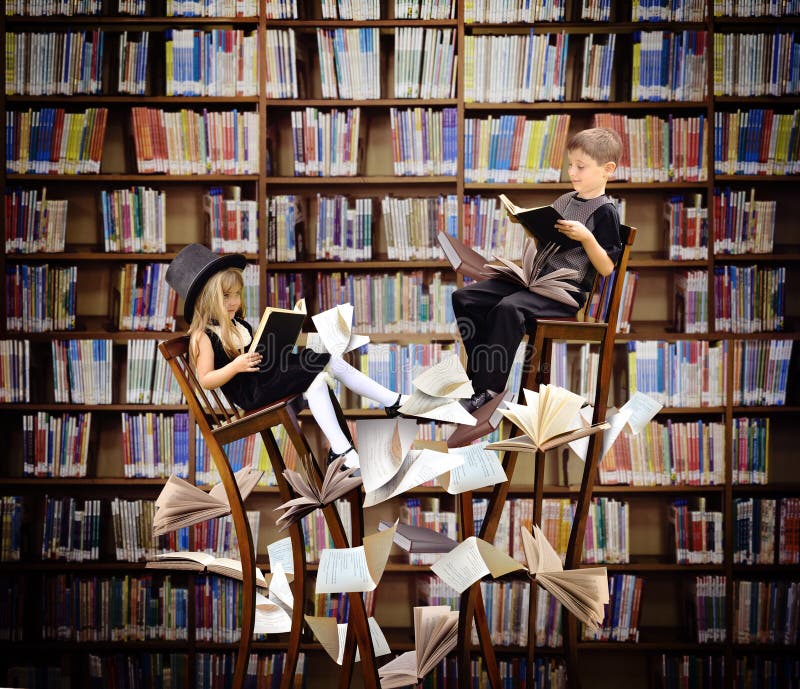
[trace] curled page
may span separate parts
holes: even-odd
[[[475,417],[468,413],[459,402],[448,398],[436,397],[428,395],[416,389],[399,409],[402,414],[447,422],[473,426],[477,423]]]
[[[460,593],[487,574],[491,574],[495,578],[513,571],[525,569],[522,565],[487,542],[473,536],[468,538],[432,565],[431,570],[436,574],[447,584]]]
[[[254,634],[278,634],[290,632],[292,623],[290,615],[279,605],[260,594],[256,593],[255,600]]]
[[[291,537],[286,537],[269,544],[267,547],[270,572],[274,572],[279,564],[286,574],[288,580],[291,581],[294,573],[294,564]]]
[[[438,363],[419,374],[413,381],[415,388],[428,395],[435,397],[446,397],[451,399],[466,398],[470,397],[474,392],[472,385],[457,355],[452,355],[444,358]]]
[[[620,412],[629,412],[628,425],[633,435],[640,433],[662,408],[663,406],[653,398],[637,390],[620,409]]]
[[[348,350],[351,334],[354,309],[352,303],[341,304],[313,316],[312,319],[326,351],[333,356],[340,356]]]
[[[372,419],[370,420],[360,420],[356,422],[362,481],[366,492],[374,491],[394,478],[402,466],[417,433],[417,423],[412,419]]]
[[[449,494],[459,494],[467,491],[501,483],[508,479],[496,452],[487,449],[487,443],[484,442],[457,448],[451,448],[449,453],[463,457],[463,463],[451,469],[448,473],[441,476],[438,482]]]
[[[269,599],[273,602],[282,607],[286,612],[290,614],[294,606],[294,600],[287,576],[280,563],[276,563],[275,569],[272,573],[272,577],[269,586]]]
[[[314,634],[320,642],[323,648],[338,665],[342,665],[348,625],[344,623],[337,624],[335,619],[330,617],[318,617],[306,615],[305,619]],[[369,617],[367,621],[373,646],[374,656],[378,657],[392,653],[390,648],[383,632],[374,617]],[[360,662],[360,651],[356,647],[355,662]]]
[[[603,432],[603,443],[601,453],[601,459],[606,455],[630,419],[630,410],[623,411],[612,408],[607,411],[606,420],[609,426],[609,428]],[[588,450],[589,440],[588,435],[568,443],[571,450],[580,458],[585,462]],[[580,410],[580,416],[583,422],[588,426],[591,422],[593,414],[593,407],[587,406]]]
[[[364,537],[364,545],[352,548],[326,549],[321,550],[316,583],[316,593],[366,592],[375,589],[382,576],[392,544],[395,526],[385,531]]]

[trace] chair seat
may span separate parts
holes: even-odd
[[[258,432],[264,427],[265,417],[270,415],[285,407],[300,396],[300,393],[294,393],[263,407],[247,411],[240,417],[224,423],[213,429],[212,432],[222,445],[238,438]],[[276,418],[272,425],[277,425],[281,422]],[[252,431],[249,430],[252,425]]]

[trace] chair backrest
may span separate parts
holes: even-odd
[[[171,368],[186,399],[187,403],[195,418],[205,417],[212,428],[221,426],[241,418],[243,414],[236,406],[232,404],[220,390],[206,390],[200,385],[190,361],[189,344],[189,336],[179,336],[161,343],[159,349]]]
[[[637,232],[636,228],[620,225],[620,235],[622,242],[622,250],[616,262],[614,270],[610,275],[605,277],[597,275],[592,288],[587,298],[585,308],[583,312],[583,320],[589,322],[603,322],[615,325],[618,317],[623,285],[632,246]]]

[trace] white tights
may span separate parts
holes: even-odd
[[[326,372],[321,372],[312,382],[305,394],[312,415],[329,442],[332,450],[335,454],[343,453],[350,447],[350,443],[340,427],[329,394],[326,382]],[[359,395],[371,399],[384,406],[390,406],[397,400],[398,394],[381,385],[356,369],[339,357],[332,356],[328,366],[331,375],[349,389]]]

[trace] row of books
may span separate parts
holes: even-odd
[[[800,498],[783,497],[780,501],[779,546],[779,564],[800,564]]]
[[[440,259],[444,257],[436,236],[442,231],[452,235],[457,231],[458,219],[457,197],[452,195],[423,198],[400,198],[387,196],[380,200],[388,256],[389,260]]]
[[[5,191],[5,226],[6,230],[5,245],[5,253],[64,252],[66,229],[68,200],[47,199],[47,190],[44,186],[41,191],[37,188],[31,189],[12,188]]]
[[[203,206],[206,237],[211,250],[217,253],[258,253],[258,206],[256,201],[241,198],[241,187],[235,185],[225,189],[218,187],[212,187],[207,194],[203,194]],[[228,194],[229,198],[224,197]]]
[[[662,31],[638,31],[633,33],[631,96],[631,101],[704,101],[707,93],[706,67],[707,53],[707,33],[703,31],[684,31],[677,33]]]
[[[688,686],[701,686],[710,689],[722,689],[725,685],[725,655],[682,655],[662,654],[660,658],[659,667],[663,683],[664,689],[677,689]]]
[[[527,684],[527,674],[528,660],[524,657],[515,657],[511,659],[498,659],[492,670],[497,672],[500,678],[501,686],[519,689],[567,689],[568,685],[566,665],[564,659],[536,657],[532,662],[533,685]],[[448,689],[458,684],[458,658],[452,654],[431,671],[417,686],[426,689]],[[473,679],[472,689],[480,689],[488,685],[487,663],[483,657],[479,655],[470,659],[470,675]]]
[[[0,629],[0,640],[14,642],[23,641],[28,638],[24,623],[27,618],[24,609],[25,594],[28,589],[25,577],[14,576],[3,573],[0,577],[0,610],[2,610],[4,623]]]
[[[98,560],[100,553],[101,500],[97,499],[83,500],[82,506],[72,497],[55,498],[45,495],[42,529],[41,560],[51,559],[81,562],[85,561]]]
[[[256,689],[280,689],[287,654],[279,652],[268,654],[251,654],[245,671],[244,686]],[[195,686],[199,689],[216,689],[221,686],[233,676],[235,665],[235,655],[230,653],[226,654],[200,652],[196,654],[196,675]],[[305,686],[306,655],[301,651],[298,655],[294,678],[295,686]],[[186,681],[182,684],[176,683],[175,686],[190,686]]]
[[[35,32],[10,32],[6,34],[5,55],[5,95],[58,95],[99,94],[102,90],[104,31]]]
[[[732,466],[732,480],[734,484],[766,484],[768,480],[769,456],[770,450],[769,439],[770,417],[735,417],[732,421],[732,440],[731,444]]]
[[[633,182],[697,182],[707,180],[707,162],[708,120],[703,114],[692,117],[677,117],[670,114],[665,118],[654,115],[636,118],[617,113],[598,113],[593,116],[593,126],[612,128],[618,133],[623,143],[622,155],[614,175],[615,179]]]
[[[797,132],[800,125],[800,109],[787,113],[777,113],[770,109],[752,109],[747,111],[725,112],[714,112],[714,169],[716,174],[777,175],[796,174],[800,168],[800,137]]]
[[[34,110],[30,108],[26,111],[6,110],[6,172],[22,174],[82,174],[99,173],[108,112],[108,108],[88,108],[83,112],[67,112],[62,108],[43,108]]]
[[[173,585],[169,575],[157,580],[150,576],[91,576],[56,574],[45,578],[42,587],[42,614],[41,627],[43,640],[86,642],[115,641],[188,640],[188,589]]]
[[[172,374],[166,361],[156,350],[157,341],[153,340],[140,339],[127,341],[127,350],[126,393],[125,400],[129,404],[177,405],[183,403],[184,399],[176,378]]]
[[[313,616],[334,617],[338,624],[349,622],[350,600],[349,593],[338,593],[334,594],[315,594],[314,601]],[[367,617],[373,616],[375,607],[376,589],[362,593]]]
[[[714,17],[760,17],[765,16],[780,17],[800,14],[800,3],[796,0],[713,0]]]
[[[0,562],[19,561],[21,556],[21,546],[22,520],[24,503],[22,497],[18,496],[3,495],[0,499]]]
[[[715,329],[720,332],[748,333],[780,331],[784,329],[784,319],[786,280],[786,267],[767,268],[756,266],[716,265],[714,269],[715,321]]]
[[[91,412],[83,414],[53,414],[42,411],[33,414],[27,414],[22,417],[22,438],[23,474],[27,476],[48,477],[85,477],[87,473],[87,465],[92,416]]]
[[[733,340],[733,404],[746,406],[757,405],[786,405],[786,396],[793,345],[793,340],[773,340],[766,341],[749,341]]]
[[[189,425],[188,414],[184,413],[169,414],[157,413],[133,414],[121,412],[121,428],[124,474],[126,478],[165,478],[174,473],[180,476],[187,476],[189,468]]]
[[[512,260],[518,259],[522,254],[526,233],[516,227],[497,198],[493,196],[486,197],[479,195],[471,196],[465,195],[462,207],[462,238],[463,242],[490,261],[493,256],[502,257]]]
[[[708,272],[704,269],[680,272],[675,277],[673,323],[676,332],[687,333],[708,333]],[[723,295],[716,291],[717,304],[721,304]]]
[[[113,342],[109,340],[51,340],[52,380],[54,402],[92,405],[112,403],[113,363]]]
[[[122,94],[146,95],[148,88],[148,83],[149,42],[150,32],[132,32],[124,31],[120,34],[119,41],[117,72],[117,91]]]
[[[234,175],[258,174],[259,169],[259,132],[258,113],[251,111],[210,111],[204,108],[201,113],[186,108],[174,113],[155,108],[133,107],[131,111],[131,123],[134,141],[137,172],[141,174],[162,173],[181,175],[225,174]]]
[[[670,519],[674,528],[675,559],[677,564],[721,564],[723,560],[723,545],[722,530],[723,512],[706,510],[706,497],[696,498],[695,510],[691,508],[687,499],[680,499],[673,501],[670,512]]]
[[[722,575],[704,575],[695,577],[693,597],[693,602],[696,625],[697,643],[724,643],[726,639],[726,577]]]
[[[749,498],[735,498],[733,503],[734,513],[733,562],[737,564],[761,564],[770,565],[775,563],[775,553],[776,513],[779,514],[780,547],[778,551],[778,564],[792,564],[800,561],[800,554],[798,536],[798,526],[800,526],[800,500],[788,497],[780,499],[747,497]]]
[[[191,683],[189,677],[189,663],[187,654],[168,653],[138,653],[134,655],[125,655],[121,653],[109,655],[88,654],[86,661],[88,665],[87,678],[87,689],[134,689],[135,681],[142,686],[155,687],[165,681],[176,682],[178,686],[187,686]]]
[[[166,193],[138,185],[129,189],[100,190],[100,205],[102,212],[103,245],[106,252],[140,253],[162,253],[166,251],[165,237],[166,217]]]
[[[394,16],[399,19],[454,19],[456,16],[456,0],[394,0]]]
[[[504,183],[509,182],[535,183],[560,181],[562,167],[571,116],[567,114],[553,115],[540,120],[527,119],[524,115],[512,115],[490,116],[484,119],[464,118],[464,172],[465,182],[475,183],[492,182]]]
[[[213,17],[255,17],[258,13],[258,4],[253,0],[167,0],[165,12],[166,16]],[[133,7],[127,10],[127,14],[144,15],[148,9],[144,0],[118,0],[122,3],[134,3]],[[267,5],[276,4],[271,0]],[[290,0],[290,2],[296,2],[296,0]],[[120,12],[124,11],[121,6]]]
[[[800,659],[790,657],[750,655],[752,656],[736,657],[735,662],[735,689],[778,689],[784,687],[791,687],[797,684],[797,679],[800,675]]]
[[[664,213],[668,228],[668,255],[671,260],[703,260],[708,258],[708,215],[707,208],[703,206],[703,195],[699,193],[689,198],[680,195],[671,197],[665,204]],[[715,235],[717,231],[717,217],[715,213]],[[717,191],[715,187],[715,204],[717,200]]]
[[[455,325],[451,296],[456,287],[455,283],[443,282],[441,271],[436,271],[432,276],[419,271],[389,274],[316,273],[316,300],[318,312],[328,309],[338,304],[351,303],[355,308],[353,331],[362,333],[385,332],[414,332],[445,333],[454,331]]]
[[[421,28],[413,27],[395,27],[394,98],[442,99],[455,97],[456,80],[455,55],[457,34],[454,29]]]
[[[165,279],[168,263],[148,263],[144,264],[130,263],[119,267],[115,281],[115,296],[112,317],[117,328],[121,330],[146,331],[174,331],[176,327],[176,319],[178,295],[167,283]]]
[[[527,35],[479,35],[467,34],[464,38],[464,102],[516,102],[561,101],[565,99],[566,83],[566,70],[569,36],[566,32],[538,34],[532,28]]]
[[[714,237],[714,254],[769,253],[773,250],[777,202],[756,200],[754,187],[748,191],[715,188],[713,203]]]
[[[320,554],[323,549],[335,547],[324,516],[321,510],[317,510],[307,515],[300,521],[304,540],[306,562],[313,563],[319,562]],[[349,542],[352,534],[352,520],[348,501],[340,500],[335,503],[344,532]]]
[[[359,157],[360,108],[350,108],[345,111],[334,109],[328,112],[323,112],[312,106],[300,111],[291,111],[294,176],[356,176]]]
[[[117,561],[135,562],[155,558],[158,554],[189,547],[189,530],[185,528],[158,536],[153,535],[153,519],[157,508],[154,500],[143,499],[129,500],[114,498],[110,501],[110,511],[113,534],[114,553]],[[93,559],[98,559],[99,554],[94,554]],[[202,525],[207,526],[214,522],[207,522]]]
[[[503,0],[474,0],[464,5],[464,23],[526,23],[552,21],[553,22],[564,21],[566,3],[555,0],[550,0],[540,3],[532,3],[525,0],[517,0],[513,2],[507,2]]]
[[[770,34],[714,33],[714,96],[730,95],[747,97],[771,95],[772,96],[793,95],[800,92],[800,45],[796,41],[794,32],[782,33],[775,32]]]
[[[316,32],[322,97],[363,100],[380,98],[380,81],[379,77],[381,60],[380,51],[380,33],[377,27],[371,28],[342,28],[328,29],[318,28]]]
[[[74,330],[76,326],[76,300],[77,265],[60,267],[47,264],[40,265],[6,264],[6,326],[9,331],[20,332],[46,332],[56,330]]]
[[[258,485],[276,485],[275,480],[268,457],[266,448],[259,434],[255,434],[224,445],[223,448],[234,472],[244,467],[248,466],[265,472]],[[221,479],[202,435],[197,433],[194,440],[195,444],[195,483],[199,485],[211,485],[219,483]],[[297,455],[287,455],[285,448],[287,442],[284,436],[278,431],[276,438],[288,468],[295,468],[291,461]]]
[[[706,20],[706,3],[702,0],[633,0],[631,7],[631,17],[633,22],[644,21],[664,21],[701,22]]]
[[[778,581],[736,581],[734,585],[733,630],[734,640],[738,643],[757,643],[796,646],[798,638],[798,617],[800,613],[800,582]]]
[[[639,623],[641,608],[641,600],[644,581],[642,577],[634,575],[616,574],[608,577],[609,589],[609,602],[604,605],[605,613],[602,627],[598,629],[591,629],[584,625],[582,629],[582,638],[586,640],[632,642],[639,642]]]
[[[486,622],[493,644],[497,646],[527,646],[528,632],[528,614],[532,587],[528,581],[496,581],[480,582],[481,593],[486,614]],[[477,644],[477,635],[476,630],[473,626],[473,643]]]
[[[265,34],[266,66],[266,75],[264,81],[264,87],[267,98],[297,98],[299,94],[298,86],[296,37],[293,29],[284,30],[276,29],[268,29]]]
[[[258,94],[258,33],[234,29],[216,29],[207,31],[188,29],[168,29],[165,33],[165,59],[166,65],[165,96],[254,96]]]
[[[267,229],[267,259],[272,262],[295,261],[305,259],[305,240],[303,235],[304,221],[304,214],[303,207],[296,194],[271,196],[267,201],[268,222]],[[254,238],[256,245],[258,238]],[[272,275],[268,279],[276,277]]]
[[[380,18],[380,3],[376,0],[322,0],[321,5],[322,15],[323,19],[335,19],[368,20]]]
[[[440,110],[418,107],[403,110],[393,107],[389,110],[392,141],[393,169],[394,174],[400,176],[452,176],[456,175],[458,140],[457,111],[454,107]]]
[[[585,37],[583,51],[583,68],[581,82],[580,96],[581,100],[606,101],[611,100],[612,77],[617,34],[611,33],[606,35],[590,34]]]
[[[720,485],[724,482],[725,428],[724,423],[702,421],[676,422],[669,419],[664,423],[651,420],[639,434],[622,433],[601,460],[599,471],[599,482],[604,485],[625,484],[643,486],[666,485]],[[751,452],[745,452],[745,456],[750,456]]]
[[[372,259],[372,198],[356,198],[352,209],[349,199],[342,195],[327,198],[317,193],[316,234],[316,247],[315,256],[317,260],[367,261]],[[292,227],[287,217],[287,228]]]
[[[587,514],[582,562],[587,563],[630,563],[630,541],[629,536],[630,514],[630,506],[628,502],[616,500],[612,498],[601,497],[592,499]],[[565,546],[562,551],[566,552]]]

